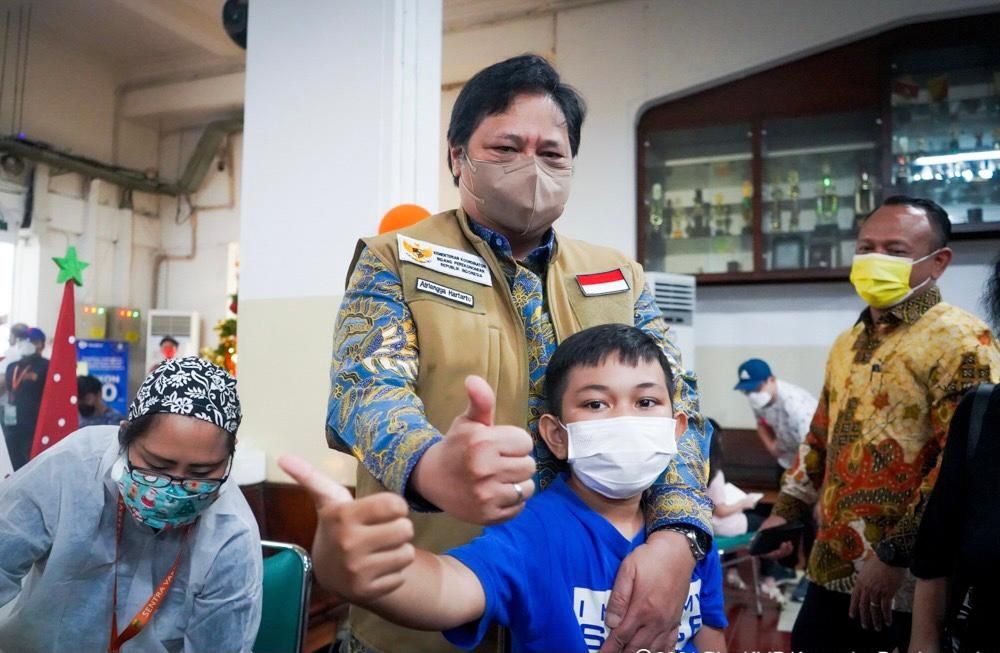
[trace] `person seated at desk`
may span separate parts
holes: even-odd
[[[78,398],[79,424],[80,428],[98,425],[118,425],[126,418],[121,413],[107,406],[103,399],[103,385],[100,380],[93,376],[77,376],[78,388]]]
[[[0,648],[5,653],[34,653],[44,651],[124,651],[205,653],[250,652],[261,616],[262,554],[257,524],[242,493],[229,479],[241,413],[235,378],[203,359],[188,357],[164,362],[143,382],[122,426],[93,426],[76,431],[0,483]]]

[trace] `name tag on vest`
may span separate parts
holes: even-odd
[[[630,287],[621,269],[615,269],[606,272],[591,274],[576,275],[577,280],[582,292],[586,296],[598,296],[619,293],[629,291]]]
[[[491,274],[486,262],[482,257],[459,250],[411,238],[397,234],[398,254],[401,261],[411,263],[440,273],[474,282],[488,287],[492,286]]]
[[[430,293],[442,298],[454,301],[470,307],[474,307],[474,299],[473,295],[451,288],[437,284],[425,279],[417,278],[416,290]]]

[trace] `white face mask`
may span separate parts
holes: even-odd
[[[767,406],[771,402],[772,398],[770,394],[766,392],[758,391],[748,393],[747,397],[753,409],[760,410]]]
[[[23,356],[29,356],[35,353],[36,349],[34,344],[28,340],[19,340],[16,345],[16,350]]]
[[[623,499],[636,496],[652,485],[668,466],[677,451],[675,432],[677,420],[667,417],[626,417],[581,421],[563,425],[568,433],[568,462],[576,477],[588,488],[610,499]]]

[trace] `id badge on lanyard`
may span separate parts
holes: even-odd
[[[8,404],[4,406],[3,415],[3,426],[15,426],[17,423],[17,413],[16,406],[12,404]]]

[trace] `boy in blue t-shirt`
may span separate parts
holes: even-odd
[[[612,324],[587,329],[568,338],[556,349],[546,371],[545,392],[550,408],[539,420],[539,433],[554,455],[569,462],[570,472],[555,479],[546,490],[531,498],[521,513],[504,524],[486,527],[479,537],[440,556],[418,549],[413,562],[400,571],[399,586],[387,594],[376,586],[357,592],[366,582],[362,571],[352,581],[354,593],[378,597],[364,601],[365,607],[406,627],[441,631],[451,643],[469,650],[477,645],[493,623],[509,628],[514,653],[598,651],[609,633],[603,618],[621,560],[646,540],[641,495],[661,475],[676,452],[676,438],[686,430],[686,415],[672,411],[673,381],[668,363],[655,341],[635,327]],[[722,576],[718,553],[714,548],[695,567],[680,626],[677,651],[725,651]],[[381,551],[370,555],[385,557],[393,552]]]

